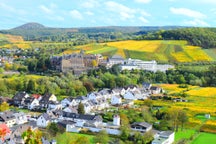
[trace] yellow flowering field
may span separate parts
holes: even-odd
[[[132,40],[128,40],[126,41],[110,42],[107,43],[108,46],[111,46],[116,47],[120,49],[134,50],[137,51],[154,52],[155,52],[161,44],[161,41],[157,40],[153,41],[138,41]]]
[[[204,87],[206,88],[193,89],[187,92],[187,94],[194,96],[200,96],[203,97],[201,96],[208,97],[214,97],[212,96],[216,97],[216,88],[214,87]]]

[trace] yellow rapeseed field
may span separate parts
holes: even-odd
[[[126,41],[111,42],[105,43],[109,46],[112,46],[120,49],[124,49],[138,51],[150,52],[154,52],[158,49],[161,44],[161,41],[159,40],[151,41],[145,40],[147,41],[138,41],[132,40],[128,40]]]

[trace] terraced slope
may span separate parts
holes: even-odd
[[[177,40],[169,41],[152,40],[146,41],[139,41],[129,40],[127,41],[111,42],[100,44],[90,44],[82,46],[78,46],[77,48],[79,49],[83,49],[88,53],[99,53],[106,54],[109,56],[115,54],[121,55],[122,56],[126,58],[135,58],[145,60],[156,60],[160,62],[184,62],[205,61],[214,61],[215,59],[212,54],[209,54],[209,52],[205,50],[200,47],[192,46],[187,45],[187,41],[175,41]]]

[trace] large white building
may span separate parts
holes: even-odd
[[[150,61],[143,61],[138,59],[134,59],[128,58],[130,59],[126,60],[125,64],[123,64],[119,67],[121,67],[121,70],[125,70],[140,69],[150,71],[157,72],[155,71],[160,71],[164,72],[169,69],[173,69],[174,67],[173,65],[163,64],[156,64],[158,63],[154,60]]]

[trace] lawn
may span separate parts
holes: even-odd
[[[193,144],[215,144],[216,142],[216,134],[206,133],[201,133],[195,140],[190,143]]]
[[[65,132],[65,133],[58,135],[57,135],[55,139],[56,139],[58,144],[70,144],[74,143],[77,138],[82,137],[86,137],[88,140],[90,144],[94,144],[93,137],[94,139],[94,136],[85,134],[75,133],[71,133]]]
[[[194,135],[196,132],[195,130],[190,129],[186,129],[182,131],[180,129],[179,131],[175,133],[175,141],[177,141],[183,139],[190,139],[190,137]]]

